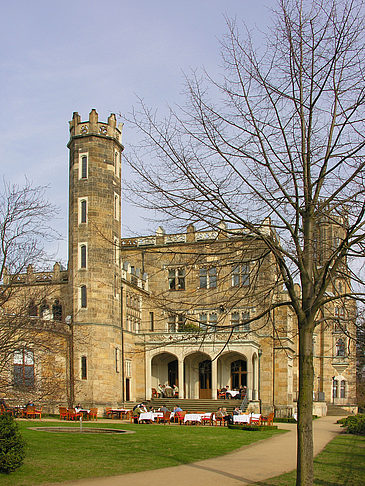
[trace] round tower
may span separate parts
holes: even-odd
[[[110,114],[107,123],[99,122],[97,113],[94,108],[90,113],[88,121],[81,121],[79,114],[75,112],[70,123],[70,139],[68,146],[70,152],[69,167],[69,277],[73,313],[72,317],[75,337],[75,400],[95,404],[101,401],[116,402],[121,396],[120,374],[117,361],[120,354],[121,329],[120,310],[120,274],[119,249],[121,234],[121,156],[123,149],[121,142],[121,126],[117,127],[115,114]]]

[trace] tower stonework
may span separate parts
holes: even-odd
[[[86,403],[95,403],[102,397],[105,402],[114,402],[121,399],[121,376],[119,368],[121,335],[120,298],[120,273],[119,246],[121,235],[121,156],[123,149],[121,142],[121,127],[117,127],[115,114],[111,114],[106,123],[99,122],[97,113],[94,109],[90,112],[88,121],[81,121],[79,114],[75,112],[70,123],[70,139],[68,146],[70,152],[69,169],[69,276],[72,293],[72,317],[74,332],[74,375],[76,400]]]

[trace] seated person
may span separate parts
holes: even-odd
[[[178,397],[179,391],[179,390],[176,384],[174,384],[173,387],[173,392],[175,397]]]
[[[164,398],[165,394],[164,390],[161,384],[159,384],[157,388],[158,397],[163,398]]]

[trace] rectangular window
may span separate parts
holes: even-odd
[[[87,287],[84,285],[80,287],[80,302],[81,308],[86,308],[87,306]]]
[[[86,380],[87,378],[87,358],[86,356],[82,356],[81,359],[81,379]]]
[[[34,354],[32,351],[25,349],[21,349],[14,352],[13,366],[13,370],[14,386],[21,388],[34,388]]]
[[[207,314],[205,313],[201,313],[203,314],[199,314],[199,326],[202,331],[207,330]]]
[[[232,286],[236,287],[243,286],[248,286],[250,283],[250,276],[249,272],[250,270],[250,266],[247,262],[247,264],[241,264],[232,266]]]
[[[340,398],[346,398],[346,381],[342,380],[340,386]]]
[[[125,373],[126,377],[131,377],[132,375],[132,369],[131,362],[130,360],[126,360],[125,363]]]
[[[168,324],[167,322],[168,332],[171,333],[176,332],[176,330],[175,315],[169,315],[168,318]]]
[[[154,312],[150,312],[149,314],[150,318],[150,331],[154,331]]]
[[[201,268],[199,271],[200,288],[216,288],[217,284],[217,271],[216,267],[210,267],[209,269],[205,268]]]
[[[119,202],[119,195],[114,193],[114,218],[117,220],[119,220],[120,211]]]
[[[240,320],[240,316],[238,312],[233,312],[231,315],[231,325],[234,333],[235,332],[239,332]]]
[[[243,331],[246,332],[250,330],[250,323],[245,321],[249,320],[250,316],[250,312],[248,311],[236,311],[231,313],[231,325],[233,329],[233,332],[239,332]]]
[[[179,314],[178,316],[178,320],[177,325],[178,332],[182,332],[184,331],[186,319],[184,315],[183,314]]]
[[[121,352],[119,348],[115,348],[115,367],[116,373],[120,373],[120,356]]]
[[[181,268],[176,268],[178,269],[170,269],[169,272],[168,276],[169,280],[169,289],[172,290],[185,290],[185,269]]]
[[[211,331],[215,331],[218,322],[218,318],[216,313],[210,313],[209,315],[209,319],[210,329]]]

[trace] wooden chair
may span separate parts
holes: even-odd
[[[179,425],[185,424],[184,423],[184,418],[187,412],[185,411],[181,411],[183,412],[176,412],[174,418],[175,416],[177,420],[176,420]]]
[[[257,425],[261,425],[261,415],[259,414],[252,413],[250,419],[250,425],[253,424]]]
[[[152,399],[154,398],[158,398],[158,394],[156,389],[154,388],[152,388]]]
[[[111,407],[107,407],[106,406],[105,411],[106,418],[113,418],[112,408]]]
[[[67,408],[65,407],[59,407],[59,415],[60,415],[59,419],[62,420],[66,420],[68,419]]]
[[[273,412],[266,416],[261,416],[261,425],[266,425],[268,426],[273,425],[274,414]]]
[[[217,392],[217,398],[220,399],[225,399],[226,397],[226,392],[224,391],[222,391],[218,389]]]
[[[97,420],[98,408],[91,408],[87,415],[87,417],[90,421],[90,419],[98,421]]]
[[[67,409],[68,420],[75,420],[83,416],[82,412],[79,412],[77,413],[74,408],[69,408],[71,409]]]
[[[213,425],[214,413],[211,413],[209,417],[202,417],[201,421],[202,425],[206,424]]]
[[[223,416],[219,416],[215,415],[215,425],[217,426],[219,422],[219,426],[221,426],[223,424],[224,427],[225,425],[225,421]]]
[[[169,411],[163,413],[163,417],[160,417],[159,419],[159,423],[163,422],[165,426],[166,423],[170,424],[171,422],[171,412]]]
[[[41,418],[42,410],[42,406],[40,409],[36,409],[35,406],[28,406],[25,412],[26,418],[32,418],[36,419],[38,416],[40,420]]]

